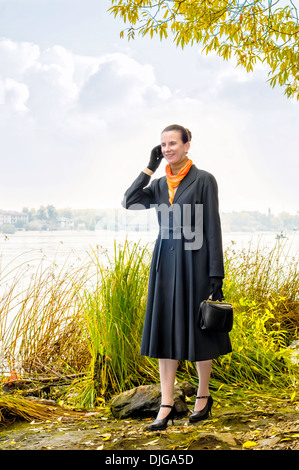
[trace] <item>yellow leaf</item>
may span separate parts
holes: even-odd
[[[296,395],[296,391],[295,393],[294,391],[291,397],[291,401],[293,401]]]
[[[247,442],[243,443],[242,447],[246,449],[251,448],[257,445],[257,443],[253,441],[245,441]]]

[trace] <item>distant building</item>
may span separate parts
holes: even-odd
[[[0,211],[0,225],[7,224],[11,224],[13,225],[20,221],[27,223],[28,223],[28,214],[22,212],[10,211]]]
[[[57,219],[57,228],[60,229],[66,229],[66,230],[70,229],[74,229],[74,223],[73,219],[65,217],[60,217],[58,218]]]

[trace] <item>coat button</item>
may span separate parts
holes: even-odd
[[[170,249],[172,252],[174,250],[174,246],[171,246]]]

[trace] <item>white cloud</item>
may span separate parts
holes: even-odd
[[[38,45],[27,42],[17,42],[3,37],[0,41],[0,59],[1,57],[0,68],[1,72],[7,76],[15,78],[16,80],[21,79],[28,69],[35,65],[40,55],[40,50]]]
[[[156,81],[153,67],[146,64],[141,64],[127,55],[118,53],[101,56],[98,66],[98,70],[92,73],[86,81],[80,92],[79,102],[82,112],[91,113],[101,113],[109,123],[115,123],[131,117],[136,112],[143,112],[144,107],[152,107],[156,101],[166,100],[171,97],[171,91],[165,86],[159,86]]]
[[[11,40],[1,39],[0,44],[0,72],[5,84],[4,100],[8,112],[10,108],[19,111],[28,110],[32,118],[40,125],[67,128],[67,124],[76,126],[75,121],[77,117],[82,127],[82,120],[87,119],[88,126],[93,118],[95,123],[114,122],[129,116],[137,109],[147,105],[151,106],[154,101],[166,100],[171,97],[171,91],[165,86],[159,86],[156,81],[153,67],[147,64],[142,64],[125,54],[117,53],[94,57],[76,55],[61,46],[54,46],[42,51],[38,46],[28,43],[15,43]],[[85,135],[83,127],[81,132]]]
[[[7,176],[0,189],[1,206],[9,208],[45,204],[78,207],[97,207],[103,205],[118,205],[127,186],[147,164],[151,148],[159,142],[160,132],[166,125],[176,122],[190,128],[193,134],[191,154],[196,165],[215,174],[219,183],[222,210],[229,210],[246,208],[266,210],[279,200],[276,189],[283,172],[286,210],[295,210],[296,204],[292,199],[295,170],[296,143],[290,139],[296,126],[298,105],[293,106],[264,83],[265,71],[260,69],[254,74],[247,75],[216,57],[203,57],[194,52],[197,61],[192,68],[194,76],[190,77],[186,64],[179,70],[174,60],[167,63],[167,69],[157,73],[157,63],[149,63],[149,59],[133,58],[129,51],[95,55],[76,54],[59,44],[43,49],[36,44],[1,39],[0,44],[0,98],[4,104],[0,108],[2,170]],[[288,136],[288,157],[292,164],[286,168],[284,155],[274,139],[278,133]],[[163,163],[156,176],[161,176],[164,171]],[[178,73],[175,81],[167,80]]]
[[[5,81],[4,93],[5,95],[5,102],[14,110],[20,112],[24,112],[28,111],[26,103],[29,97],[29,91],[28,86],[24,83],[18,82],[15,80],[10,78],[6,78]]]

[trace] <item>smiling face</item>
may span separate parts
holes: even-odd
[[[162,153],[166,161],[172,166],[180,166],[184,162],[185,162],[187,158],[186,154],[190,148],[190,142],[185,143],[182,141],[182,137],[180,131],[174,130],[170,131],[166,131],[161,134],[161,143]]]

